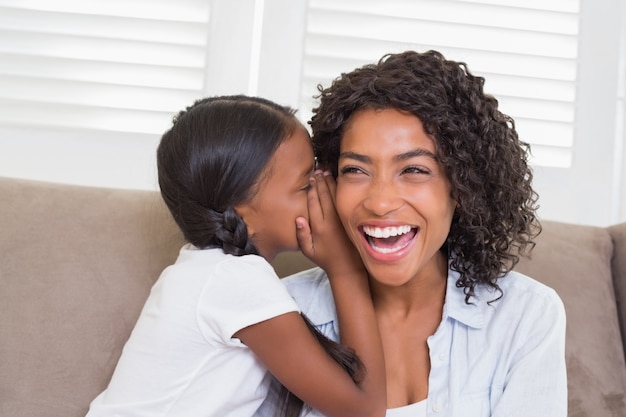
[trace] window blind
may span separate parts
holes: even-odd
[[[358,66],[378,60],[383,54],[411,49],[422,51],[433,49],[439,50],[449,59],[466,62],[473,73],[486,77],[485,91],[498,97],[501,110],[514,118],[521,138],[531,144],[533,155],[531,162],[538,166],[571,167],[576,102],[579,13],[579,0],[391,0],[383,2],[372,0],[310,0],[305,40],[301,100],[300,107],[303,120],[310,117],[317,85],[328,86],[333,78]]]
[[[51,2],[44,0],[0,0],[0,123],[4,125],[87,129],[160,135],[170,124],[172,115],[203,94],[207,49],[209,2],[202,0],[64,0]]]

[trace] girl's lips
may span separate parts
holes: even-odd
[[[411,225],[403,224],[401,225],[387,225],[383,226],[365,225],[360,227],[361,234],[367,251],[370,256],[376,260],[386,262],[395,261],[402,257],[407,253],[414,242],[420,228]]]

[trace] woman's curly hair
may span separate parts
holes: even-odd
[[[485,284],[501,292],[496,280],[515,267],[521,256],[529,253],[535,245],[533,240],[542,230],[535,214],[538,196],[531,186],[533,176],[528,161],[531,146],[519,139],[513,119],[499,111],[497,99],[483,92],[484,78],[472,75],[464,63],[447,60],[437,50],[423,53],[408,51],[402,53],[385,55],[377,64],[370,64],[341,75],[326,89],[318,85],[320,104],[314,109],[311,123],[315,153],[319,163],[329,168],[336,177],[341,137],[352,115],[359,110],[392,108],[415,115],[421,120],[426,132],[435,140],[438,160],[443,165],[452,187],[452,197],[458,204],[446,242],[442,250],[447,250],[452,269],[461,273],[456,285],[464,288],[467,303],[474,294],[477,284]]]

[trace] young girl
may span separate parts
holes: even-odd
[[[382,349],[364,268],[344,233],[333,207],[334,181],[314,168],[314,157],[308,134],[294,116],[294,111],[260,98],[241,96],[222,96],[200,100],[176,116],[172,128],[163,135],[157,153],[160,192],[187,241],[175,264],[165,269],[155,284],[124,350],[107,389],[92,402],[88,416],[192,416],[242,417],[253,415],[265,397],[270,379],[268,370],[299,399],[328,416],[384,416],[386,393]],[[326,270],[332,282],[342,333],[341,342],[352,350],[324,339],[309,326],[269,263],[280,251],[297,250],[300,243],[301,251]],[[299,415],[298,399],[286,394],[282,414]]]

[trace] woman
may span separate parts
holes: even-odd
[[[387,416],[456,416],[460,417],[567,416],[567,386],[564,354],[565,314],[561,300],[553,290],[511,269],[534,244],[533,239],[540,230],[535,214],[537,197],[531,186],[532,173],[527,161],[530,146],[519,139],[512,119],[498,111],[497,99],[483,93],[484,78],[473,76],[463,63],[451,61],[434,51],[424,53],[410,52],[388,55],[374,65],[368,65],[338,77],[329,88],[321,90],[320,103],[311,120],[315,153],[320,164],[331,170],[337,181],[335,202],[339,217],[368,270],[371,292],[384,350],[387,384]],[[322,332],[337,341],[338,331],[330,287],[323,271],[315,268],[284,280],[298,304]],[[271,415],[272,398],[259,413]]]

